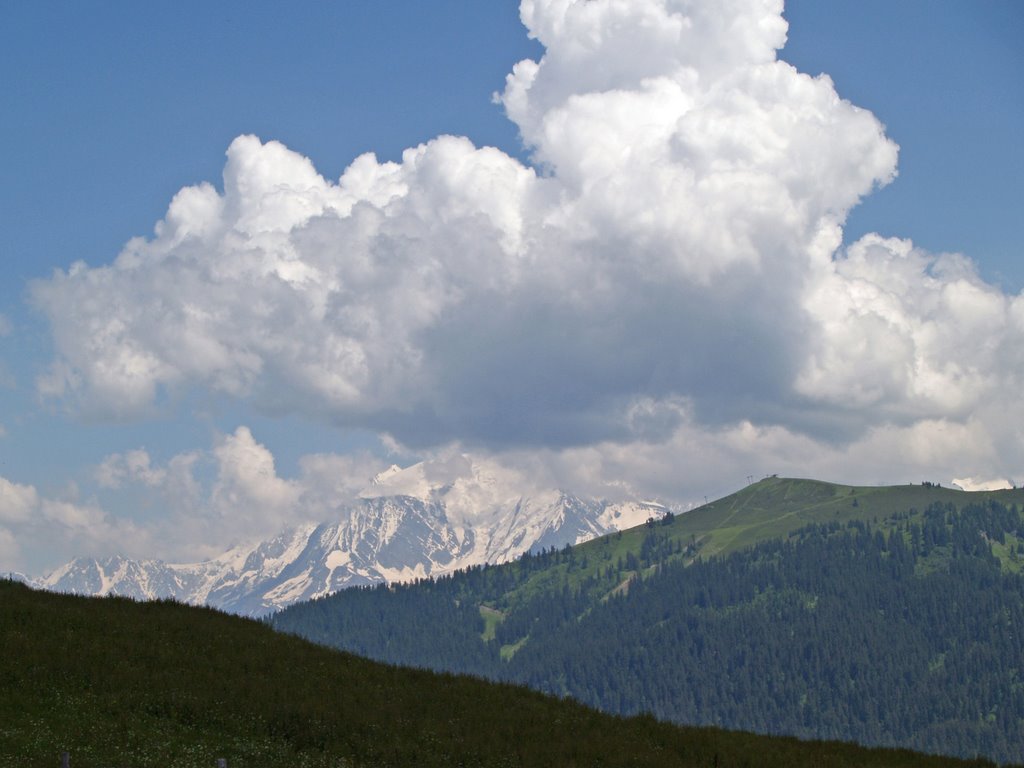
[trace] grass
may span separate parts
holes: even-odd
[[[480,605],[479,610],[481,617],[484,621],[484,630],[481,634],[481,639],[485,642],[489,642],[495,638],[496,630],[497,626],[501,623],[504,618],[504,614],[502,612],[484,605]]]
[[[517,641],[516,643],[503,645],[500,649],[500,658],[504,661],[509,661],[528,640],[528,636]]]
[[[994,498],[1004,503],[1024,505],[1024,489],[972,493],[934,486],[914,485],[876,487],[838,485],[819,481],[773,477],[760,481],[734,494],[677,517],[673,526],[680,534],[706,537],[707,544],[701,550],[704,556],[729,553],[766,539],[782,537],[810,523],[835,521],[842,523],[853,520],[871,521],[911,509],[922,510],[933,502],[952,503],[959,508],[968,502]]]
[[[1018,550],[1022,540],[1013,534],[1007,534],[1005,543],[1001,543],[997,541],[991,542],[993,554],[1000,560],[1002,570],[1007,573],[1014,573],[1018,574],[1024,571],[1024,556]]]

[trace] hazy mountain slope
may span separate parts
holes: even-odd
[[[66,749],[75,768],[128,765],[144,768],[214,765],[217,758],[226,758],[229,766],[283,767],[444,766],[725,766],[756,765],[771,768],[802,766],[942,768],[966,765],[960,761],[832,743],[804,743],[708,729],[672,727],[649,718],[623,719],[514,687],[383,666],[275,633],[261,624],[207,610],[163,602],[137,603],[121,599],[93,599],[35,592],[17,583],[0,581],[0,754],[2,768],[52,768]]]
[[[863,489],[773,477],[700,510],[567,549],[396,590],[358,590],[290,608],[274,618],[277,627],[388,661],[473,672],[575,697],[614,712],[650,711],[681,722],[705,722],[764,731],[905,745],[966,755],[982,753],[1024,761],[1024,689],[1019,684],[1024,648],[1016,628],[1024,624],[1024,543],[1020,491],[969,493],[925,486]]]

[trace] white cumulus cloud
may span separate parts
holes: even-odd
[[[187,450],[161,463],[153,460],[144,448],[108,455],[93,472],[98,485],[108,493],[107,501],[122,508],[134,489],[142,489],[148,504],[158,513],[134,517],[129,508],[124,514],[125,523],[139,530],[150,548],[145,555],[172,561],[190,561],[220,554],[229,546],[275,535],[291,525],[331,519],[341,507],[352,502],[385,466],[384,460],[366,453],[340,454],[307,454],[298,459],[298,473],[292,477],[283,476],[270,449],[256,438],[247,426],[239,426],[234,432],[218,436],[210,447]],[[94,550],[101,555],[120,552],[109,543]]]
[[[92,501],[43,494],[33,485],[18,483],[0,476],[0,571],[20,570],[29,563],[27,552],[47,551],[52,566],[62,558],[67,559],[84,552],[115,550],[138,556],[153,548],[149,533],[128,519],[112,516]]]
[[[14,564],[20,561],[20,548],[14,535],[10,530],[0,526],[0,563],[11,566],[6,569],[10,572]]]
[[[248,427],[239,427],[235,433],[224,437],[213,450],[218,466],[217,480],[213,490],[212,505],[223,516],[234,518],[266,519],[276,524],[290,517],[299,498],[300,490],[296,484],[278,476],[273,455],[265,446],[257,442]]]
[[[827,76],[808,77],[777,57],[788,32],[780,0],[677,2],[673,0],[522,0],[521,20],[546,49],[543,58],[516,63],[497,99],[520,129],[537,169],[498,151],[447,135],[405,151],[399,163],[358,156],[336,182],[320,176],[311,161],[276,142],[241,135],[228,148],[222,190],[205,183],[179,191],[152,237],[133,239],[109,265],[78,264],[32,286],[33,301],[50,319],[57,355],[38,389],[94,417],[135,418],[196,387],[239,398],[275,414],[292,413],[380,431],[417,450],[460,443],[485,452],[535,451],[557,464],[566,455],[630,484],[672,485],[655,474],[674,465],[675,492],[693,491],[677,469],[733,460],[758,463],[754,451],[776,450],[780,465],[867,474],[899,440],[916,441],[890,468],[934,460],[962,475],[987,458],[1020,463],[1019,432],[1005,416],[1016,412],[1023,368],[1024,301],[982,281],[966,257],[923,253],[907,241],[870,235],[842,250],[842,224],[858,200],[896,177],[897,148],[874,115],[844,100]],[[220,475],[211,501],[218,510],[243,509],[257,521],[288,515],[308,491],[277,476],[271,455],[241,429],[215,449]],[[132,476],[157,481],[150,466],[125,454],[101,471],[110,485]],[[940,435],[962,432],[972,438],[948,447]]]
[[[96,470],[95,474],[97,482],[101,487],[110,488],[119,488],[128,480],[140,482],[148,486],[157,486],[163,483],[166,477],[166,470],[152,467],[150,457],[146,449],[135,449],[123,453],[113,454],[107,457]]]
[[[21,524],[30,521],[38,506],[39,498],[36,490],[33,486],[14,483],[0,476],[0,522],[7,524]]]

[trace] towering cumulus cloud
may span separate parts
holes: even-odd
[[[983,283],[964,257],[926,255],[904,241],[871,236],[842,250],[842,224],[857,201],[896,176],[897,148],[874,115],[840,98],[828,76],[809,77],[776,57],[788,32],[780,0],[522,0],[521,19],[546,53],[515,65],[498,99],[532,153],[532,165],[449,135],[405,151],[399,164],[358,156],[336,183],[322,178],[309,160],[272,141],[240,136],[228,148],[222,193],[207,183],[178,192],[152,238],[131,240],[113,263],[93,268],[81,263],[33,286],[34,301],[50,317],[58,355],[39,388],[97,417],[130,418],[197,386],[244,399],[259,407],[371,428],[419,449],[456,441],[494,451],[548,451],[549,464],[571,455],[574,466],[627,477],[641,461],[653,484],[671,491],[654,454],[701,463],[688,447],[700,441],[721,462],[769,451],[785,467],[814,459],[823,472],[855,457],[886,456],[884,447],[915,440],[930,447],[917,459],[954,462],[934,435],[949,434],[949,446],[975,444],[970,460],[991,462],[1015,436],[999,413],[1016,405],[1024,356],[1024,302]]]

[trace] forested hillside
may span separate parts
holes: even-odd
[[[0,767],[57,768],[61,752],[69,751],[73,768],[197,768],[225,757],[232,768],[339,768],[427,766],[672,766],[676,768],[722,766],[877,768],[956,768],[967,763],[902,751],[870,750],[840,743],[811,743],[703,728],[678,728],[647,717],[623,719],[516,687],[460,677],[389,667],[280,635],[255,622],[170,602],[136,603],[124,598],[85,598],[34,592],[20,584],[0,580]]]
[[[573,697],[614,713],[651,712],[662,719],[816,738],[837,738],[967,756],[984,754],[1001,761],[1024,761],[1024,595],[1022,521],[1015,491],[980,496],[918,485],[912,492],[929,504],[894,511],[894,497],[821,484],[804,487],[780,480],[765,482],[762,492],[803,495],[786,516],[775,506],[736,500],[720,528],[691,531],[712,519],[694,520],[686,536],[686,515],[570,549],[527,557],[510,566],[475,569],[437,582],[351,591],[290,609],[277,617],[275,626],[380,659],[431,668],[471,672]],[[734,546],[728,554],[702,556],[717,542],[750,536],[752,526],[775,531],[750,546]],[[806,515],[822,520],[807,526]]]

